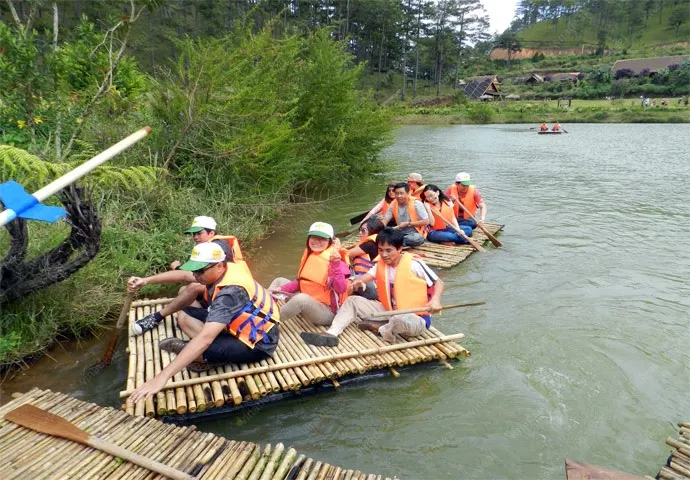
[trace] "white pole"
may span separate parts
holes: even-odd
[[[151,127],[147,126],[127,137],[61,177],[60,177],[34,193],[33,196],[40,202],[69,185],[73,183],[105,162],[136,143],[148,135],[151,131]],[[17,217],[20,212],[16,212],[10,209],[8,209],[0,213],[0,227],[5,225]]]

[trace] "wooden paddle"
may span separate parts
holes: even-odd
[[[381,312],[376,312],[369,315],[371,319],[378,318],[382,318],[400,314],[413,313],[423,312],[427,311],[424,306],[417,308],[405,309],[389,311]],[[482,305],[486,303],[482,301],[478,302],[455,304],[445,305],[441,307],[441,310],[445,310],[449,309]]]
[[[561,127],[561,130],[565,133],[570,133],[568,131]]]
[[[492,234],[478,221],[477,221],[476,217],[471,214],[463,204],[459,200],[457,202],[463,211],[468,214],[470,218],[474,220],[480,230],[488,237],[491,242],[495,247],[500,247],[504,245]]]
[[[360,228],[359,225],[356,226],[348,230],[343,231],[335,234],[335,238],[344,238],[355,232]]]
[[[40,433],[62,438],[95,448],[108,454],[130,462],[154,472],[178,480],[189,480],[194,478],[186,473],[136,453],[110,442],[90,435],[67,420],[59,416],[29,404],[25,404],[3,415],[5,419],[12,422]]]
[[[450,222],[443,217],[440,211],[432,207],[431,206],[431,211],[448,226],[452,228],[457,233],[462,237],[479,252],[486,252],[486,250],[475,240],[467,236],[463,231],[456,227]]]
[[[133,292],[128,292],[125,298],[118,320],[109,340],[108,344],[107,344],[100,362],[101,366],[106,367],[110,365],[121,331],[128,316],[129,311],[135,295]]]
[[[356,216],[349,219],[350,226],[351,225],[359,224],[364,218],[365,218],[369,211],[366,211]]]

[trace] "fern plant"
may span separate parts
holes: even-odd
[[[45,161],[25,150],[7,145],[0,145],[0,181],[15,180],[22,184],[30,192],[37,190],[56,178],[72,170],[83,162],[79,161],[56,163]],[[163,168],[144,166],[116,167],[109,165],[102,165],[81,180],[90,190],[144,190],[153,188],[165,172]]]

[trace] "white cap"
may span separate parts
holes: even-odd
[[[196,245],[193,249],[189,260],[179,267],[181,270],[190,271],[197,271],[209,265],[225,261],[226,256],[221,246],[214,242],[205,242]]]
[[[468,172],[461,172],[456,175],[455,180],[456,183],[463,183],[463,185],[470,185],[471,183],[471,178]]]
[[[211,217],[205,216],[198,216],[194,218],[194,219],[191,227],[184,232],[187,233],[195,233],[200,231],[203,229],[216,230],[217,224],[215,220]]]
[[[309,236],[313,235],[329,239],[333,239],[334,235],[334,231],[333,227],[329,224],[324,222],[314,222],[310,227],[308,233]]]

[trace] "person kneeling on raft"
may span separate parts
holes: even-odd
[[[281,291],[290,294],[295,294],[281,307],[281,317],[286,320],[301,314],[309,321],[318,325],[330,325],[339,307],[347,296],[348,285],[347,278],[350,274],[349,267],[343,259],[347,254],[346,250],[341,251],[339,239],[334,238],[334,230],[330,224],[322,222],[314,222],[309,229],[306,244],[297,273],[297,279],[291,281],[285,278],[280,277],[273,280],[269,287],[270,291],[279,295]]]
[[[229,363],[244,363],[259,362],[273,355],[279,341],[279,308],[270,295],[253,278],[244,262],[226,262],[226,254],[217,243],[203,243],[194,247],[189,261],[180,266],[181,271],[191,272],[197,282],[206,287],[205,296],[209,306],[205,315],[189,318],[187,323],[194,329],[189,342],[173,337],[162,340],[159,344],[160,349],[176,354],[176,358],[157,375],[136,389],[128,401],[134,403],[139,399],[153,395],[160,391],[172,377],[186,367],[193,371],[202,371]],[[181,311],[177,316],[190,316]]]
[[[396,334],[411,336],[418,336],[431,326],[430,313],[439,311],[441,307],[441,297],[445,283],[422,261],[410,253],[402,252],[404,234],[397,229],[387,228],[378,233],[376,240],[380,257],[369,272],[352,282],[353,289],[362,289],[367,282],[376,281],[379,301],[370,300],[360,296],[350,296],[343,304],[326,333],[301,332],[301,337],[306,343],[317,346],[337,346],[339,336],[350,323],[357,322],[360,329],[368,330],[381,335],[387,342],[394,342]],[[393,315],[385,322],[364,321],[371,313],[423,307],[423,312]]]

